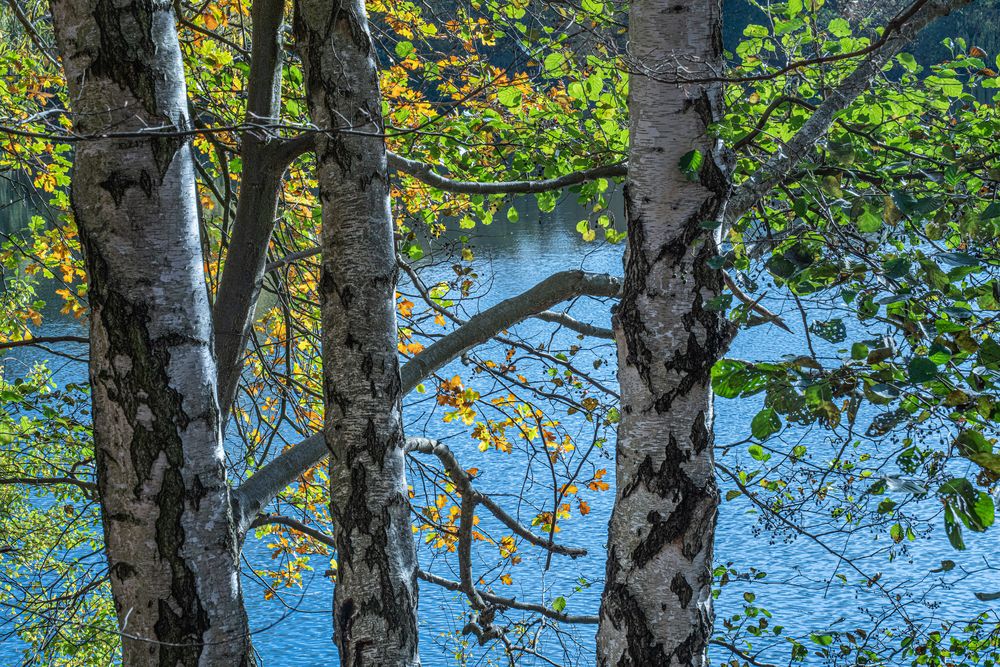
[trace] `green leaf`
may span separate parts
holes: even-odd
[[[1000,202],[993,202],[988,205],[980,215],[980,219],[987,220],[1000,218]]]
[[[513,108],[520,107],[522,100],[522,94],[518,89],[511,87],[505,87],[507,88],[502,88],[497,91],[497,98],[500,103],[509,108]]]
[[[978,360],[980,364],[990,370],[1000,370],[1000,345],[991,338],[986,338],[980,345],[978,353]]]
[[[846,19],[840,18],[836,18],[829,22],[828,28],[831,34],[839,38],[849,37],[851,34],[851,28],[850,24]]]
[[[983,530],[985,530],[993,525],[995,521],[995,504],[991,495],[981,491],[978,495],[977,500],[973,508],[974,513]]]
[[[810,331],[826,341],[833,343],[839,343],[845,340],[847,335],[846,326],[841,318],[835,318],[827,321],[815,321],[809,326]]]
[[[679,161],[679,168],[687,177],[691,182],[697,182],[699,171],[704,160],[703,154],[697,150],[692,150],[682,156]]]
[[[731,359],[723,359],[712,366],[712,388],[715,393],[724,398],[735,398],[747,391],[751,384],[752,375],[744,362]]]
[[[967,429],[960,433],[956,440],[959,450],[964,455],[982,453],[991,453],[993,448],[982,433],[975,430]]]
[[[882,227],[883,223],[882,217],[873,213],[870,209],[866,208],[864,212],[858,217],[857,222],[858,230],[863,233],[871,233],[876,232]]]
[[[751,422],[751,431],[753,436],[760,440],[764,440],[781,429],[781,420],[775,411],[771,407],[767,407],[758,412]]]
[[[933,198],[928,198],[917,200],[914,195],[908,192],[899,190],[893,190],[891,194],[892,199],[896,206],[907,216],[925,216],[940,207],[940,202]]]
[[[937,373],[937,366],[934,362],[927,358],[922,356],[916,356],[909,362],[908,367],[909,378],[912,383],[918,384],[929,381],[936,377]]]
[[[952,547],[957,550],[962,550],[966,549],[962,535],[961,525],[956,521],[954,513],[951,507],[950,503],[946,503],[944,515],[945,530]]]
[[[411,244],[406,248],[406,252],[409,258],[414,261],[421,259],[424,255],[424,251],[420,245],[416,244]]]
[[[771,455],[764,450],[760,445],[754,444],[749,446],[747,451],[753,459],[763,462],[771,458]]]
[[[562,595],[553,600],[552,605],[553,610],[560,613],[563,612],[566,607],[567,603],[566,599]]]
[[[941,561],[940,567],[929,570],[932,572],[946,572],[950,571],[955,568],[956,564],[954,561],[947,559]]]
[[[566,70],[567,59],[565,55],[559,52],[553,52],[546,56],[543,63],[545,74],[550,77],[558,77],[564,74]]]
[[[918,66],[915,57],[908,53],[900,53],[897,57],[897,59],[904,68],[912,72],[917,70]]]
[[[395,46],[394,50],[396,55],[401,59],[405,59],[415,52],[415,47],[410,41],[399,41]]]
[[[729,294],[723,294],[712,298],[705,303],[705,309],[712,311],[726,311],[732,303],[733,295]]]
[[[981,265],[979,259],[966,253],[958,252],[953,252],[951,253],[943,253],[939,255],[942,261],[953,266],[962,267],[972,267]]]

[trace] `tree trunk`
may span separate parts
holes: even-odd
[[[256,306],[263,283],[267,253],[274,225],[286,162],[277,158],[278,147],[285,143],[283,139],[268,136],[264,130],[251,129],[241,134],[241,157],[243,165],[234,224],[217,292],[213,315],[216,339],[215,350],[219,371],[219,400],[224,426],[235,399],[243,367],[242,357],[254,320]],[[248,85],[246,123],[251,124],[277,123],[280,111],[283,53],[280,28],[284,17],[284,0],[256,0],[251,6],[252,49]]]
[[[192,156],[186,138],[165,134],[151,138],[142,136],[144,128],[189,129],[184,76],[171,3],[144,0],[52,0],[52,11],[74,113],[74,129],[78,134],[133,133],[132,137],[89,139],[76,144],[71,201],[87,263],[91,317],[90,377],[93,390],[95,457],[112,591],[122,633],[123,664],[130,666],[251,665],[253,661],[240,587],[239,568],[221,440],[211,322],[198,229]]]
[[[631,6],[629,34],[633,73],[630,82],[630,151],[626,198],[628,231],[623,296],[613,321],[618,348],[622,411],[617,440],[617,493],[609,529],[607,573],[597,636],[600,666],[707,666],[707,646],[712,630],[712,555],[718,496],[713,467],[711,368],[726,349],[733,333],[722,314],[705,305],[722,291],[722,275],[706,264],[718,251],[707,221],[721,220],[730,186],[730,165],[721,143],[708,135],[707,126],[719,118],[724,100],[720,83],[676,84],[677,77],[710,77],[722,71],[721,12],[718,0],[635,0]]]
[[[322,215],[322,268],[320,288],[322,312],[326,443],[330,451],[331,513],[337,550],[337,581],[334,599],[335,636],[343,666],[380,665],[399,667],[418,665],[416,610],[417,600],[416,559],[410,523],[405,470],[395,306],[396,266],[377,64],[362,0],[296,0],[295,33],[305,67],[307,96],[313,122],[328,132],[318,133],[316,146]]]

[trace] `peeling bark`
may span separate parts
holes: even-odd
[[[313,122],[319,127],[351,129],[317,135],[316,148],[323,228],[320,289],[323,335],[325,417],[324,438],[330,453],[331,510],[337,554],[337,579],[334,598],[335,638],[343,666],[381,665],[405,667],[419,665],[417,645],[417,566],[409,516],[401,409],[402,390],[398,358],[395,301],[397,275],[386,154],[377,67],[363,0],[296,0],[294,29],[305,68],[307,97]]]
[[[199,241],[192,155],[186,141],[174,136],[81,142],[75,152],[72,205],[86,259],[91,308],[90,359],[97,480],[112,591],[121,629],[123,663],[132,666],[254,665],[240,587],[238,556],[221,440],[211,320]],[[52,0],[52,12],[74,112],[74,130],[84,135],[158,127],[189,128],[183,70],[171,4],[149,0]]]
[[[707,126],[721,116],[723,98],[719,83],[672,85],[639,74],[630,80],[631,141],[626,196],[628,238],[622,299],[614,318],[623,409],[617,439],[617,493],[609,530],[607,572],[598,633],[598,655],[600,666],[707,666],[707,645],[712,631],[712,551],[718,497],[713,468],[710,369],[729,344],[733,332],[721,313],[706,308],[706,303],[722,291],[722,276],[705,263],[717,253],[715,241],[703,223],[723,216],[730,187],[731,160],[720,142],[708,136]],[[645,70],[661,72],[682,65],[690,79],[709,78],[722,69],[721,12],[718,0],[638,0],[631,5],[630,54]],[[704,159],[695,173],[685,175],[679,164],[694,150]]]

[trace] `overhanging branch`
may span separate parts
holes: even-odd
[[[487,195],[492,194],[525,194],[545,192],[564,188],[600,178],[613,178],[624,177],[627,173],[627,166],[623,163],[601,166],[569,173],[555,178],[535,180],[530,179],[504,182],[480,182],[456,180],[440,175],[435,169],[434,165],[406,158],[390,151],[388,155],[389,164],[398,171],[405,173],[435,188],[454,193]]]
[[[620,290],[620,279],[606,274],[593,274],[580,271],[567,271],[554,274],[521,294],[510,298],[472,317],[454,331],[425,349],[410,360],[401,368],[402,392],[408,393],[427,377],[468,350],[489,340],[498,333],[563,301],[579,296],[614,297]],[[286,487],[307,470],[327,457],[328,451],[322,433],[317,433],[296,444],[259,469],[232,493],[234,509],[241,535],[245,532],[261,511]]]

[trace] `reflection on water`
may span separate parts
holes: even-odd
[[[870,628],[887,601],[874,587],[841,584],[830,576],[838,572],[854,585],[861,576],[839,557],[859,558],[888,544],[888,534],[859,534],[849,541],[837,535],[821,536],[822,545],[802,534],[761,532],[755,507],[743,495],[721,505],[715,560],[744,572],[753,567],[768,572],[767,579],[725,586],[716,604],[720,620],[742,610],[745,590],[756,595],[755,603],[772,611],[774,624],[785,626],[784,635],[800,637],[816,630]],[[574,269],[621,274],[621,246],[583,242],[574,228],[583,213],[568,199],[553,214],[540,218],[524,207],[519,224],[499,223],[475,230],[476,267],[490,289],[474,307],[485,307],[520,292],[556,271]],[[328,564],[316,562],[302,589],[288,589],[276,600],[264,601],[261,583],[249,573],[245,580],[247,603],[263,665],[271,667],[337,663],[331,639],[331,583],[322,575]],[[572,561],[557,555],[547,571],[544,556],[525,546],[511,586],[495,584],[500,594],[550,605],[556,596],[566,596],[569,614],[596,614],[604,565],[601,551],[614,491],[586,496],[592,510],[585,520],[578,517],[564,523],[558,540],[590,550],[588,557]],[[526,458],[520,453],[480,452],[465,426],[441,422],[441,414],[418,395],[408,397],[405,412],[408,434],[445,438],[464,466],[482,470],[476,483],[482,490],[497,494],[508,510],[530,520],[544,484],[525,479]],[[965,535],[969,550],[955,553],[949,546],[931,501],[925,512],[934,527],[930,539],[919,539],[891,563],[883,556],[862,563],[867,572],[882,571],[882,585],[889,590],[913,581],[944,576],[930,573],[944,559],[954,560],[960,568],[977,569],[990,553],[994,533]],[[454,664],[455,643],[464,623],[460,616],[466,607],[458,595],[424,584],[420,593],[423,663],[429,667]],[[973,591],[1000,591],[1000,579],[978,579],[974,587],[931,587],[928,603],[916,609],[922,619],[968,617],[986,604],[976,601]],[[741,332],[730,355],[746,359],[772,359],[802,350],[802,340],[769,325]],[[761,407],[758,399],[716,402],[716,434],[720,446],[745,439],[749,418]],[[593,627],[573,627],[560,648],[550,644],[559,663],[593,663]],[[781,438],[789,446],[799,440],[810,445],[812,463],[822,468],[835,453],[824,432],[790,428]],[[582,352],[579,363],[588,369],[601,359],[595,377],[614,386],[614,347],[603,340]],[[608,327],[611,318],[606,304],[583,298],[571,306],[574,317]],[[454,557],[421,547],[421,566],[456,580]],[[2,358],[8,374],[23,372],[25,365],[46,355],[30,348],[9,352]],[[552,326],[532,320],[519,324],[513,332],[529,341],[546,342]],[[59,317],[50,310],[42,334],[81,333],[81,323]],[[265,565],[271,560],[266,545],[251,536],[246,544],[247,563]],[[83,365],[59,362],[57,377],[60,382],[81,381],[87,376]],[[483,549],[473,566],[489,582],[498,560]],[[747,459],[744,446],[720,451],[720,460],[731,470]],[[428,283],[452,277],[450,264],[432,264],[433,252],[426,269]],[[609,448],[595,450],[595,467],[608,469],[608,482],[613,480],[613,457]],[[583,435],[591,428],[579,415],[562,417],[565,430]],[[764,662],[787,663],[790,650],[781,639]],[[13,665],[20,653],[15,642],[0,647],[0,662]],[[440,374],[470,376],[469,369],[458,360]],[[0,215],[0,227],[8,232],[21,223],[7,213]],[[719,481],[724,495],[733,485],[724,477]],[[819,354],[837,355],[836,346],[827,346]],[[496,345],[481,352],[485,357],[501,351]],[[556,343],[569,345],[575,337],[563,335]],[[822,659],[811,655],[806,662],[821,665]],[[518,664],[546,664],[526,658]],[[489,519],[484,516],[482,529],[490,529]]]

